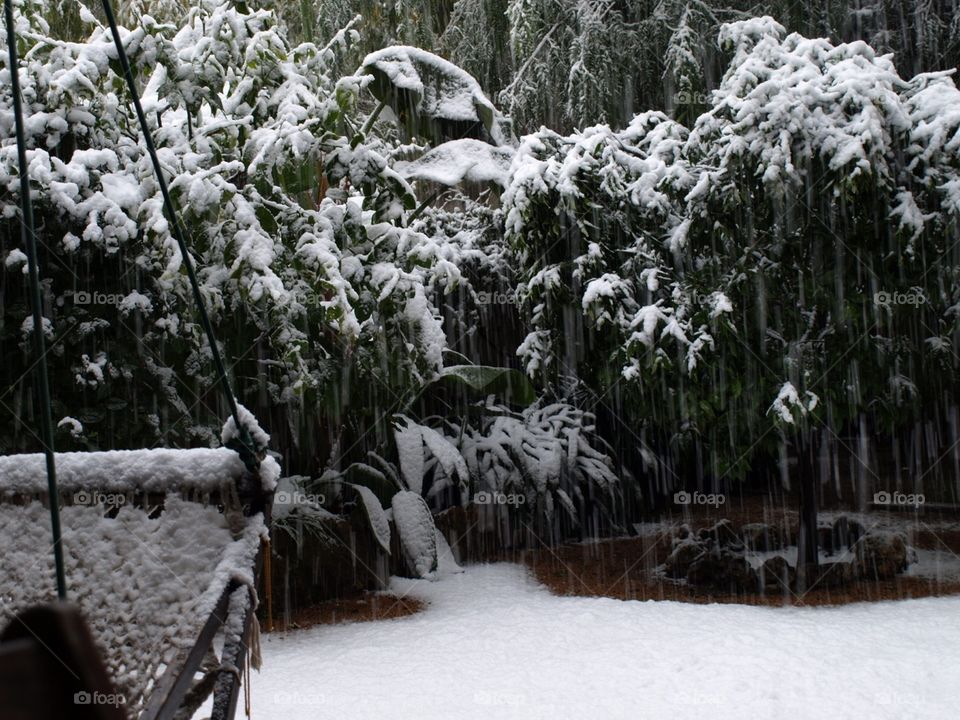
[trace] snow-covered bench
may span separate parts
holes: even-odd
[[[233,449],[164,449],[57,454],[56,459],[66,579],[70,600],[78,605],[91,630],[129,718],[173,718],[181,707],[194,707],[213,691],[216,717],[231,717],[237,701],[239,672],[255,603],[255,578],[279,467],[273,459],[265,456],[258,471],[251,474]],[[44,455],[0,456],[0,628],[17,613],[57,597]],[[211,653],[216,633],[224,634],[223,652],[219,660]]]

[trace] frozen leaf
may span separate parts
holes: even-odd
[[[423,180],[451,186],[465,182],[482,183],[492,182],[505,188],[508,183],[509,171],[513,153],[509,148],[496,147],[482,141],[471,139],[451,140],[432,149],[416,160],[398,163],[395,168],[400,175],[408,180]]]
[[[353,485],[360,500],[371,529],[379,545],[386,553],[390,555],[390,541],[391,535],[389,522],[387,516],[376,495],[368,488],[362,485]]]
[[[392,498],[393,517],[405,556],[417,576],[423,578],[431,577],[437,568],[438,558],[435,523],[427,504],[419,494],[409,491],[401,491]]]

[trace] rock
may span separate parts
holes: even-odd
[[[731,587],[736,589],[739,593],[756,593],[758,590],[758,580],[756,572],[747,560],[741,556],[731,556],[728,561],[728,576]]]
[[[834,545],[837,549],[854,547],[865,533],[863,525],[857,521],[844,515],[836,519],[833,525],[833,539]]]
[[[919,561],[919,556],[916,549],[912,546],[908,546],[907,551],[907,566],[918,563]]]
[[[857,575],[857,567],[855,562],[851,560],[844,561],[840,560],[833,562],[819,564],[818,578],[814,586],[827,588],[844,586],[854,581]]]
[[[698,587],[716,587],[721,586],[725,583],[726,565],[721,561],[719,553],[705,553],[690,566],[687,576],[688,583]]]
[[[665,561],[666,572],[673,577],[678,578],[682,578],[686,577],[690,566],[701,556],[705,553],[705,549],[695,538],[689,537],[688,538],[677,542],[670,554]]]
[[[759,552],[764,552],[781,549],[782,543],[782,538],[779,528],[765,523],[749,523],[742,526],[740,530],[740,536],[745,547],[749,550]]]
[[[732,522],[726,518],[718,522],[712,527],[708,529],[702,529],[698,535],[702,541],[706,542],[710,540],[718,547],[722,548],[743,549],[743,544]]]
[[[788,590],[794,586],[795,580],[795,570],[783,556],[774,556],[767,559],[757,571],[758,580],[763,592],[774,592]]]
[[[690,566],[687,576],[688,583],[697,587],[710,588],[729,591],[737,593],[756,592],[758,587],[757,575],[748,562],[741,554],[724,550],[706,553],[700,557]]]
[[[860,573],[867,578],[879,580],[892,578],[907,567],[909,562],[905,537],[900,533],[891,533],[869,532],[862,539],[857,548],[857,562]]]

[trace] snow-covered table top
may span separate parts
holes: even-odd
[[[244,467],[238,455],[230,449],[171,450],[169,449],[57,454],[59,492],[66,502],[61,509],[62,541],[69,600],[78,604],[92,631],[130,717],[137,717],[153,683],[178,653],[193,646],[202,627],[231,580],[253,587],[255,562],[266,528],[261,513],[247,518],[237,508],[222,512],[214,505],[183,499],[196,494],[215,493],[243,476]],[[0,627],[5,626],[13,615],[35,604],[48,602],[56,598],[53,550],[49,511],[45,503],[46,475],[43,455],[0,456]],[[163,507],[138,508],[130,499],[137,494],[162,494]]]
[[[64,493],[73,493],[85,488],[95,488],[105,493],[150,492],[166,492],[176,489],[204,492],[216,491],[226,481],[240,479],[245,469],[238,453],[228,448],[170,449],[158,449],[91,452],[69,452],[56,454],[56,469],[59,490]],[[45,493],[47,489],[45,456],[41,454],[25,454],[0,457],[0,494],[8,495]]]
[[[151,519],[143,509],[122,506],[115,518],[103,517],[103,506],[72,506],[61,508],[63,546],[69,599],[79,605],[104,656],[109,673],[125,698],[129,717],[135,717],[145,699],[148,684],[179,650],[191,647],[227,585],[233,579],[252,585],[254,562],[265,530],[261,515],[243,519],[244,527],[231,531],[226,517],[214,508],[169,497],[161,516]],[[52,601],[56,596],[49,512],[40,502],[22,506],[0,505],[0,624],[5,626],[13,615],[32,605]]]

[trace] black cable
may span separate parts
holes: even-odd
[[[21,221],[21,236],[27,252],[33,323],[33,342],[36,358],[37,410],[41,423],[48,484],[49,503],[56,575],[57,592],[60,600],[65,600],[67,594],[65,577],[54,450],[54,436],[50,402],[50,393],[47,373],[41,289],[40,284],[26,151],[16,38],[11,0],[4,0],[4,8],[9,56],[9,68],[13,100],[22,214]]]
[[[120,36],[114,14],[109,0],[101,0],[109,24],[121,66],[136,112],[161,193],[171,232],[179,247],[187,272],[203,329],[208,339],[215,368],[238,432],[241,446],[240,455],[248,469],[253,473],[259,465],[253,442],[245,425],[241,424],[237,405],[216,340],[211,322],[207,313],[195,271],[184,237],[175,206],[169,192],[140,100],[136,86]]]

